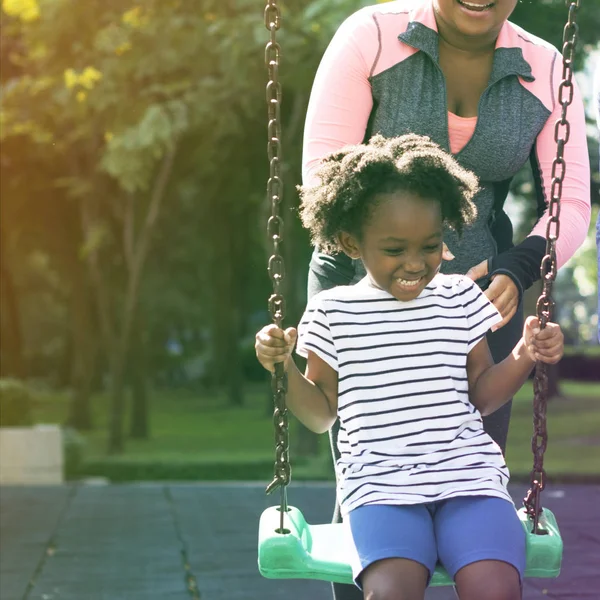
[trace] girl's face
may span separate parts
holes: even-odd
[[[473,43],[494,43],[503,25],[515,8],[518,0],[433,0],[433,4],[437,23],[441,35],[447,41],[460,46],[461,40],[466,47]]]
[[[442,220],[440,206],[438,201],[426,199],[404,191],[380,194],[375,198],[375,202],[368,221],[363,227],[362,235],[360,240],[348,233],[341,233],[340,241],[346,253],[353,258],[361,258],[372,283],[376,286],[388,292],[400,301],[408,301],[417,297],[439,271],[442,259]]]

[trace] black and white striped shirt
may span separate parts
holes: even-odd
[[[501,317],[476,284],[464,276],[438,274],[415,300],[400,302],[387,292],[372,286],[367,278],[352,286],[342,286],[321,292],[310,300],[299,327],[298,353],[305,357],[311,350],[338,373],[338,413],[341,428],[338,443],[341,456],[337,463],[338,495],[344,516],[353,509],[365,504],[410,504],[430,502],[458,496],[475,495],[495,496],[511,500],[506,488],[509,475],[501,450],[484,431],[480,412],[469,402],[466,363],[469,352]]]

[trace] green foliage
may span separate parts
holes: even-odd
[[[163,155],[177,145],[178,149],[165,202],[152,239],[139,305],[147,324],[151,368],[156,372],[168,362],[164,341],[175,336],[185,345],[185,358],[214,350],[214,337],[248,338],[271,290],[266,272],[266,251],[264,191],[267,177],[264,45],[269,37],[263,22],[263,6],[252,0],[151,0],[124,3],[119,0],[32,0],[26,13],[3,14],[0,54],[2,106],[0,120],[3,227],[24,297],[23,327],[30,357],[38,351],[38,332],[48,330],[36,298],[51,296],[53,312],[60,315],[64,339],[56,340],[56,325],[39,346],[68,350],[67,338],[73,325],[70,302],[77,266],[97,252],[110,296],[122,303],[128,265],[127,232],[139,232]],[[312,80],[324,50],[339,24],[352,12],[376,0],[290,0],[282,4],[283,26],[278,35],[282,46],[283,122],[287,280],[291,324],[303,303],[309,244],[296,219],[294,185],[299,183],[303,122]],[[562,0],[520,1],[511,20],[559,47],[567,12]],[[591,44],[600,26],[599,0],[584,0],[580,13],[580,43]],[[52,280],[27,276],[27,262],[31,254],[47,256]],[[243,348],[241,361],[250,377],[258,377],[251,350]],[[230,367],[225,350],[219,358],[225,382]],[[91,222],[82,229],[82,207],[90,208]],[[227,329],[233,314],[241,315],[237,332]],[[55,379],[56,361],[45,365]]]
[[[33,396],[26,384],[19,380],[6,378],[0,380],[0,427],[24,427],[32,425],[32,408]]]

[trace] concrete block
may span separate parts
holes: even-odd
[[[59,425],[37,425],[32,427],[16,427],[0,428],[0,484],[61,484],[64,480],[64,457],[62,431]]]

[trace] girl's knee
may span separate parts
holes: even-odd
[[[457,573],[455,579],[458,593],[460,600],[522,600],[522,594],[520,578],[518,570],[507,562],[487,560],[474,563],[466,566]]]
[[[397,589],[384,588],[364,590],[364,600],[424,600],[424,592],[420,594],[413,594],[409,591]]]
[[[364,572],[361,579],[365,600],[423,600],[428,578],[428,570],[422,565],[413,561],[404,559],[385,559],[376,562],[369,566]]]
[[[506,585],[503,581],[496,584],[489,583],[488,585],[474,587],[467,589],[458,588],[458,595],[461,600],[522,600],[521,590],[520,586]]]

